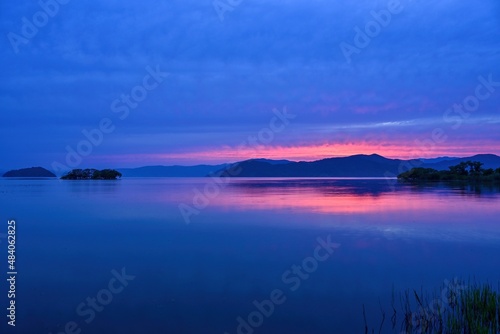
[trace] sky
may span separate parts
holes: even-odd
[[[387,157],[403,159],[444,156],[466,156],[481,153],[500,154],[500,3],[496,0],[387,0],[283,0],[279,1],[247,0],[184,0],[152,1],[106,0],[95,2],[68,0],[5,1],[0,4],[1,29],[0,48],[0,169],[41,166],[54,170],[65,168],[137,167],[147,165],[186,165],[223,163],[258,157],[309,161],[329,157],[377,153]]]

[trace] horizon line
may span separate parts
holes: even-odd
[[[338,158],[347,158],[357,156],[371,156],[375,155],[386,159],[407,161],[412,160],[430,160],[446,158],[451,159],[459,159],[468,158],[480,155],[492,155],[500,157],[500,155],[492,153],[478,153],[473,155],[459,156],[438,156],[430,158],[424,158],[420,157],[416,158],[409,158],[389,157],[376,153],[372,153],[368,154],[364,153],[355,154],[342,156],[334,156],[316,159],[294,160],[283,158],[268,158],[264,157],[243,159],[231,162],[213,163],[200,163],[191,165],[171,164],[160,164],[142,165],[135,167],[114,167],[114,169],[132,169],[146,167],[185,167],[208,166],[229,165],[241,162],[253,160],[285,161],[294,162],[312,162]],[[29,168],[40,167],[51,170],[40,165],[32,165],[29,167],[11,168],[10,170],[24,169]],[[73,167],[68,170],[75,169],[90,169],[95,167],[82,168],[78,167]]]

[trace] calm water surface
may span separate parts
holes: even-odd
[[[386,180],[340,179],[234,179],[222,189],[212,187],[211,179],[136,179],[109,181],[0,180],[0,243],[3,275],[6,276],[7,245],[5,237],[8,219],[15,219],[17,224],[17,328],[6,328],[6,310],[2,316],[2,333],[129,333],[312,333],[364,333],[362,305],[366,307],[368,324],[377,328],[380,321],[380,303],[389,310],[392,290],[416,289],[439,290],[444,281],[458,277],[493,282],[500,281],[500,189],[494,187],[428,186],[391,185]],[[264,310],[269,316],[260,316],[256,305],[270,299],[271,292],[281,291],[280,304]],[[322,261],[312,260],[319,243],[318,238],[338,244],[331,255],[321,250]],[[187,225],[178,207],[183,203],[197,210]],[[0,286],[0,306],[4,311],[7,306],[7,286],[4,278]],[[130,276],[124,288],[114,277],[123,271]],[[200,198],[206,187],[210,191],[208,199]],[[95,297],[97,304],[93,310],[90,304]],[[241,327],[241,319],[250,324]]]

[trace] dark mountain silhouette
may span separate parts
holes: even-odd
[[[415,159],[409,160],[391,159],[375,154],[370,155],[355,155],[347,157],[330,158],[309,162],[297,162],[285,160],[254,159],[238,162],[234,164],[184,166],[148,166],[136,168],[126,168],[116,169],[125,177],[204,177],[210,175],[220,175],[226,173],[231,166],[237,166],[233,169],[238,172],[230,176],[238,177],[394,177],[415,167],[432,168],[438,170],[446,170],[451,166],[457,165],[461,162],[474,161],[482,162],[484,170],[490,168],[495,169],[500,167],[500,157],[492,154],[480,154],[469,157],[457,158],[443,157],[432,159]],[[34,167],[5,173],[4,177],[56,177],[52,172],[40,167]]]
[[[274,160],[261,158],[259,159],[253,159],[251,160],[262,162],[266,162],[273,165],[286,164],[291,162],[293,161],[287,160]]]
[[[136,168],[122,168],[117,170],[122,173],[123,177],[203,177],[226,167],[230,164],[222,164],[218,165],[206,165],[184,166],[148,166]],[[286,164],[292,161],[286,160],[256,159],[254,160],[257,161],[274,165]]]
[[[376,154],[371,155],[356,155],[347,157],[335,158],[329,158],[311,162],[291,162],[284,164],[271,164],[264,161],[254,160],[249,160],[238,163],[236,170],[242,171],[234,176],[241,177],[375,177],[394,176],[385,174],[390,173],[396,173],[403,160],[388,159]],[[414,164],[421,163],[419,160],[414,160]],[[225,170],[219,170],[218,174],[223,173]]]
[[[13,170],[9,171],[4,174],[3,173],[3,177],[55,177],[57,176],[45,168],[39,167],[33,167],[29,168],[26,168],[17,170]]]
[[[370,155],[356,155],[347,157],[335,158],[331,158],[310,162],[291,162],[279,164],[272,164],[265,161],[252,159],[240,162],[235,165],[230,165],[236,173],[228,174],[228,167],[222,169],[216,172],[215,175],[230,175],[234,177],[395,177],[399,174],[415,167],[433,168],[439,170],[444,170],[463,161],[473,160],[482,162],[485,168],[496,168],[500,167],[500,157],[495,155],[486,154],[469,157],[440,161],[433,163],[425,163],[418,159],[409,160],[389,159],[376,154]]]
[[[439,170],[447,170],[448,167],[456,165],[462,162],[472,161],[476,161],[481,162],[485,165],[481,166],[486,169],[491,168],[495,169],[500,167],[500,157],[496,155],[490,154],[480,154],[469,157],[461,158],[455,158],[450,160],[442,161],[434,163],[428,163],[421,167],[432,168]]]
[[[451,160],[458,159],[459,159],[458,157],[454,157],[442,156],[444,157],[430,158],[422,158],[418,159],[425,163],[434,163]]]
[[[186,166],[148,166],[136,168],[128,168],[116,169],[125,177],[203,177],[209,174],[226,167],[226,164],[219,165],[208,165]]]

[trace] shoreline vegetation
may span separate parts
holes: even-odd
[[[122,177],[122,174],[116,170],[110,169],[99,170],[95,169],[74,169],[65,175],[59,179],[66,180],[115,180]]]
[[[441,292],[430,294],[422,291],[406,290],[400,294],[400,299],[396,300],[393,289],[391,310],[388,315],[391,319],[386,319],[386,313],[382,308],[382,318],[378,333],[382,332],[386,320],[391,324],[393,333],[418,334],[457,334],[470,333],[493,334],[500,333],[500,281],[496,290],[490,283],[466,282],[462,280],[456,280],[451,284],[443,287]],[[363,314],[365,326],[365,334],[369,333],[365,309],[363,304]],[[376,329],[372,329],[371,333],[375,333]]]
[[[494,169],[490,168],[486,169],[482,168],[483,164],[482,162],[472,161],[466,161],[450,167],[449,170],[438,170],[431,168],[424,168],[422,167],[414,168],[397,176],[398,180],[410,182],[433,181],[453,181],[476,182],[500,182],[500,168]]]

